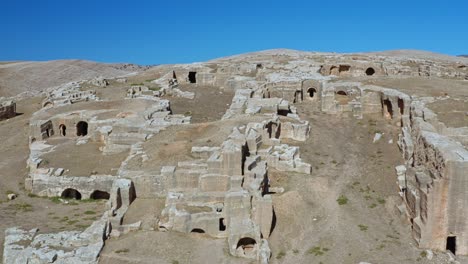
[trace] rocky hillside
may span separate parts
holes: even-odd
[[[85,79],[90,79],[98,76],[102,76],[108,78],[132,74],[144,70],[148,67],[144,67],[132,64],[108,64],[82,60],[58,60],[56,61],[34,62],[8,62],[0,63],[0,97],[7,97],[16,95],[25,92],[41,92],[47,88],[73,81],[79,81]]]

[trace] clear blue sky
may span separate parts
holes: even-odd
[[[230,0],[203,1],[157,0],[110,1],[104,0],[3,0],[0,5],[0,60],[46,60],[76,58],[107,62],[128,62],[144,64],[178,63],[199,61],[252,51],[276,48],[286,48],[313,51],[355,52],[360,51],[375,51],[393,49],[419,49],[455,55],[468,53],[468,0],[434,0],[418,1],[410,0],[370,1],[348,0],[297,1],[293,0],[282,1]]]

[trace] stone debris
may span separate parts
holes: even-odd
[[[97,77],[89,81],[89,84],[100,87],[105,87],[109,85],[109,84],[108,80],[101,76]]]
[[[82,91],[80,82],[71,82],[60,86],[51,88],[46,90],[45,95],[46,93],[46,97],[43,101],[42,104],[43,107],[48,108],[61,106],[78,103],[79,102],[96,101],[100,99],[96,95],[95,90],[90,90]]]
[[[6,119],[12,118],[16,116],[16,102],[13,100],[2,97],[0,97],[0,121]]]

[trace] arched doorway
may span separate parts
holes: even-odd
[[[347,105],[349,103],[350,99],[348,95],[345,91],[337,91],[335,94],[335,98],[337,102],[341,105]]]
[[[295,91],[294,96],[293,103],[295,103],[302,102],[303,100],[303,94],[302,90],[298,91]]]
[[[80,192],[75,189],[71,188],[68,188],[64,190],[61,195],[62,198],[71,199],[81,200],[82,195],[81,194]]]
[[[391,101],[388,99],[384,99],[382,103],[383,109],[383,114],[385,118],[389,119],[393,119],[393,109]]]
[[[79,121],[81,122],[78,122],[76,126],[77,128],[77,136],[86,136],[88,133],[88,123],[84,121]]]
[[[104,199],[108,200],[110,198],[110,194],[107,192],[102,191],[98,190],[95,190],[90,196],[91,199],[95,199],[96,200],[100,199]]]
[[[219,218],[219,231],[224,231],[226,230],[226,226],[225,223],[224,218]]]
[[[365,72],[367,76],[371,76],[375,74],[375,71],[372,67],[368,67],[370,68],[367,68]]]
[[[398,105],[400,112],[401,115],[405,114],[404,113],[404,103],[403,99],[399,98],[398,99]]]
[[[248,237],[244,237],[239,240],[237,244],[237,249],[242,251],[244,254],[245,255],[251,255],[255,253],[255,251],[256,241],[252,238]]]
[[[196,83],[196,76],[197,72],[189,72],[188,77],[189,82],[192,83]]]
[[[312,88],[308,88],[307,92],[310,98],[314,98],[316,96],[317,90],[315,88],[311,87]]]
[[[333,75],[338,76],[339,74],[339,68],[336,66],[332,66],[330,69],[330,75]]]
[[[63,124],[62,123],[59,127],[59,131],[61,136],[66,136],[66,126]]]
[[[191,230],[191,233],[204,233],[206,232],[202,229],[199,228],[195,228]]]
[[[451,251],[455,256],[456,254],[456,236],[449,236],[447,237],[446,246],[446,250],[447,250]]]

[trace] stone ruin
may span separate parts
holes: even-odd
[[[16,116],[17,115],[16,110],[16,105],[15,101],[6,99],[4,98],[0,98],[0,120],[9,119]]]
[[[439,121],[436,114],[425,107],[426,99],[410,96],[395,89],[337,79],[338,77],[431,76],[465,79],[468,75],[464,68],[435,64],[427,61],[392,59],[377,56],[370,59],[357,56],[344,59],[336,55],[328,55],[320,62],[296,58],[285,64],[275,64],[273,58],[251,62],[231,60],[189,65],[176,65],[164,70],[164,74],[152,82],[161,88],[152,90],[145,86],[130,86],[126,98],[119,101],[98,101],[93,92],[82,93],[77,83],[50,92],[43,109],[33,115],[30,124],[30,157],[28,161],[30,172],[25,185],[32,193],[42,196],[58,196],[85,199],[99,196],[108,199],[107,209],[99,220],[83,232],[70,231],[53,234],[38,234],[36,229],[27,231],[15,228],[7,229],[3,263],[96,263],[106,240],[140,228],[141,222],[122,226],[122,220],[135,197],[165,197],[165,206],[157,223],[157,230],[187,233],[204,233],[211,237],[226,239],[231,255],[268,263],[271,256],[268,239],[275,226],[273,195],[283,190],[268,178],[269,168],[280,171],[311,174],[311,165],[301,160],[299,147],[284,144],[281,140],[305,141],[314,125],[300,119],[295,103],[308,102],[325,114],[349,114],[358,120],[367,114],[380,114],[402,130],[398,144],[406,163],[396,167],[396,180],[402,200],[397,209],[411,224],[414,238],[420,247],[443,251],[449,250],[458,255],[468,255],[468,182],[465,177],[468,169],[467,129],[452,129]],[[133,159],[149,160],[141,144],[170,126],[188,124],[191,117],[171,114],[170,101],[159,98],[168,94],[194,99],[194,94],[181,91],[178,84],[205,85],[234,90],[234,97],[221,120],[240,120],[258,116],[261,120],[234,127],[223,143],[216,147],[193,146],[191,151],[196,160],[178,161],[176,166],[163,165],[159,172],[137,171],[128,168],[128,163]],[[102,155],[128,152],[128,156],[121,164],[116,175],[67,175],[67,168],[50,168],[41,165],[43,155],[54,151],[56,146],[46,141],[50,138],[64,138],[78,145],[90,142],[100,142]],[[69,104],[82,102],[71,108]]]
[[[308,137],[309,128],[307,123],[302,124],[296,131],[286,132],[293,127],[285,125],[282,129],[282,122],[278,118],[258,123],[250,123],[245,126],[235,128],[219,148],[196,148],[191,151],[200,155],[205,152],[208,158],[190,162],[179,162],[178,167],[166,167],[162,169],[169,179],[173,179],[166,197],[166,207],[163,211],[158,225],[160,231],[171,231],[204,233],[217,238],[227,238],[231,255],[256,259],[263,263],[268,263],[270,252],[267,240],[274,227],[274,212],[271,195],[270,182],[268,178],[268,170],[270,166],[281,171],[289,171],[310,174],[312,166],[300,160],[298,147],[291,147],[285,144],[281,144],[281,132],[285,131],[283,138],[303,132],[302,138]]]
[[[46,97],[43,101],[42,104],[43,107],[49,107],[66,105],[80,102],[89,101],[95,101],[100,99],[96,95],[95,90],[91,90],[83,91],[81,89],[81,83],[73,82],[62,85],[58,87],[54,87],[46,91]]]

